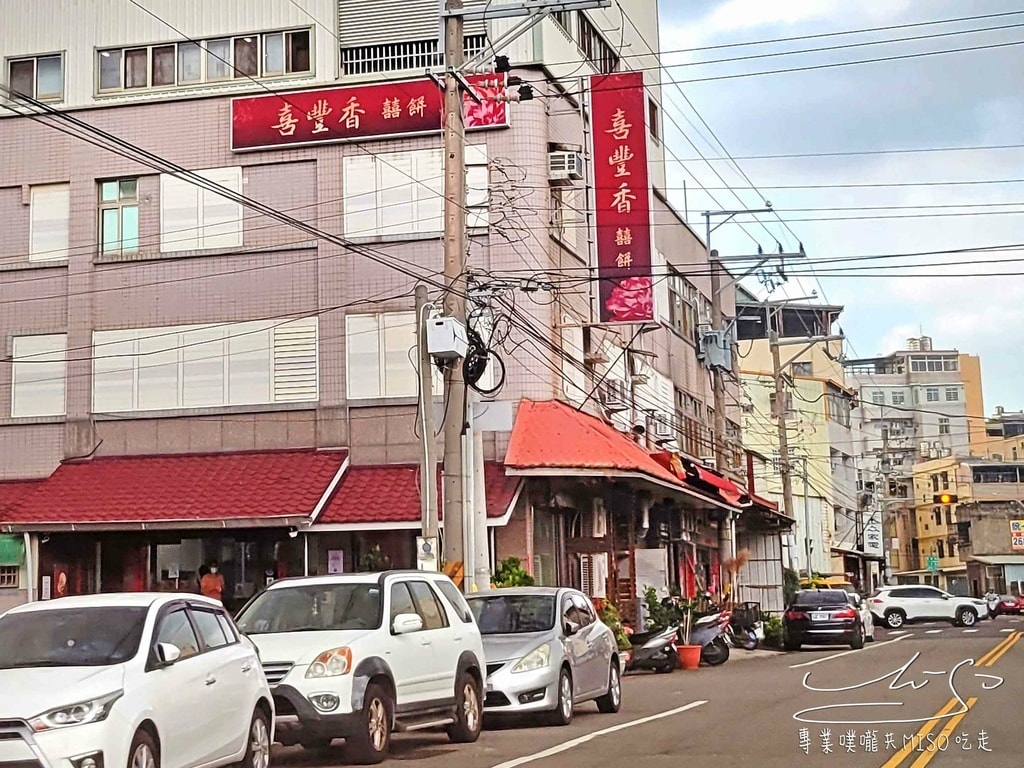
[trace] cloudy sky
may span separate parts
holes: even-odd
[[[800,239],[821,281],[805,276],[775,290],[771,298],[806,296],[815,289],[830,302],[846,305],[841,324],[849,339],[848,357],[864,357],[905,348],[906,337],[932,335],[936,348],[954,348],[982,356],[986,411],[1024,408],[1024,358],[1018,341],[1024,325],[1024,275],[1024,250],[824,264],[829,259],[960,249],[1024,243],[1024,183],[922,186],[920,182],[1024,179],[1024,147],[981,151],[953,151],[740,160],[752,155],[802,154],[1024,144],[1024,45],[762,76],[723,78],[727,75],[1024,41],[1024,7],[1006,0],[661,0],[662,47],[674,81],[664,89],[666,132],[673,155],[683,162],[670,164],[669,184],[681,209],[684,180],[690,222],[703,231],[701,210],[762,206],[763,199],[728,161],[711,162],[726,184],[699,157],[720,157],[724,154],[701,121],[701,117],[797,236],[769,216],[743,226],[725,225],[712,238],[722,255],[753,253],[755,240],[767,250],[795,250]],[[1017,15],[756,46],[697,51],[685,49],[1011,12]],[[943,37],[738,61],[698,64],[710,60],[926,35]],[[907,186],[851,188],[838,185],[895,183]],[[995,26],[1010,28],[967,34],[948,33]],[[859,217],[850,221],[809,221],[805,219]],[[865,210],[795,210],[791,209],[870,208]],[[735,189],[699,192],[697,186]],[[793,185],[822,187],[814,189],[778,189]]]

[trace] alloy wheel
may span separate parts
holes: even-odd
[[[251,731],[251,737],[250,750],[252,757],[252,768],[269,768],[270,760],[270,741],[268,729],[266,721],[262,717],[258,717],[253,720]]]
[[[466,682],[463,692],[463,712],[466,728],[472,732],[478,731],[480,723],[480,709],[479,698],[475,686],[471,683]]]
[[[387,739],[387,711],[383,702],[379,699],[375,699],[370,703],[368,722],[370,740],[375,750],[382,751],[386,745]]]
[[[132,756],[131,768],[156,768],[156,762],[155,757],[148,744],[139,744],[136,748]]]
[[[621,698],[621,681],[619,671],[617,665],[612,667],[611,678],[611,683],[610,688],[611,700],[615,708],[619,706]]]
[[[560,693],[561,707],[563,718],[567,720],[571,717],[573,711],[572,688],[571,680],[567,675],[563,674],[560,680]]]

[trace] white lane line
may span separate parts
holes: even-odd
[[[943,632],[943,630],[941,629],[935,629],[933,630],[926,630],[926,634],[939,634]]]
[[[899,630],[892,630],[887,633],[890,635],[903,635],[914,634],[911,632],[903,631]]]
[[[679,714],[706,704],[708,700],[698,700],[683,706],[642,718],[630,721],[596,731],[535,753],[503,762],[491,768],[513,768],[571,750],[596,738]]]
[[[912,634],[908,634],[886,641],[872,643],[861,649],[845,651],[829,656],[790,666],[789,669],[796,669],[811,666],[834,659],[888,645],[905,639]]]
[[[963,633],[975,633],[979,631],[978,629],[965,629],[964,628]]]
[[[1015,631],[1014,629],[1010,628],[1005,628],[1000,630],[1000,632],[1005,633],[1010,633]]]

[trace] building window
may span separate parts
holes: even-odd
[[[959,371],[958,358],[952,357],[949,358],[924,356],[911,358],[911,372],[954,372]]]
[[[669,303],[669,322],[672,329],[678,334],[684,338],[693,340],[695,334],[697,321],[697,312],[696,307],[699,294],[695,286],[680,274],[670,268],[668,283]]]
[[[202,187],[189,180],[175,175],[162,174],[160,178],[160,248],[162,253],[236,247],[242,246],[242,204]],[[236,193],[241,194],[242,172],[240,166],[198,171],[194,173],[212,183]]]
[[[892,405],[903,405],[905,402],[905,393],[902,391],[894,391],[892,394]]]
[[[808,377],[813,376],[813,363],[810,361],[798,361],[791,364],[791,375],[795,377],[798,376]]]
[[[578,210],[576,205],[577,191],[574,187],[553,187],[551,191],[552,205],[552,235],[561,242],[571,248],[575,248],[575,230],[578,224]]]
[[[53,184],[30,187],[30,240],[29,261],[37,261],[64,260],[68,258],[69,250],[70,184]]]
[[[941,526],[943,521],[942,516],[941,508],[936,507],[932,509],[936,526]]]
[[[361,75],[394,71],[421,70],[444,66],[444,57],[439,45],[439,40],[435,38],[425,40],[390,42],[354,47],[341,48],[341,66],[343,75]],[[466,59],[470,59],[478,55],[489,45],[485,34],[465,35],[464,42],[464,54]]]
[[[939,392],[938,388],[926,388],[926,402],[939,402]]]
[[[16,589],[20,587],[20,566],[0,566],[0,589]]]
[[[938,434],[943,435],[950,435],[950,419],[946,417],[939,417],[938,422]]]
[[[203,326],[186,326],[95,332],[93,336],[94,377],[93,384],[93,409],[97,414],[150,410],[215,407],[290,402],[315,402],[318,398],[318,325],[316,317],[289,321],[274,320]]]
[[[885,402],[885,395],[883,391],[879,391],[875,390],[877,391],[873,391],[871,396],[873,404],[883,405]]]
[[[948,490],[950,486],[949,474],[947,470],[941,473],[940,478],[943,491],[944,490]]]
[[[945,517],[946,525],[951,527],[954,525],[953,514],[951,506],[948,505],[943,507]]]
[[[946,387],[945,392],[945,397],[946,401],[959,401],[959,388],[955,387]]]
[[[8,62],[8,86],[11,91],[38,101],[59,101],[63,99],[64,83],[62,54],[13,59]]]
[[[13,338],[13,351],[11,417],[29,417],[60,416],[65,414],[66,362],[66,335],[62,334],[23,336]]]
[[[101,252],[105,254],[137,253],[139,246],[139,204],[137,179],[123,179],[99,182],[99,208],[101,247]]]
[[[932,490],[937,492],[939,489],[939,477],[936,473],[930,476]]]
[[[938,557],[941,559],[945,557],[945,546],[943,541],[939,540],[936,544]]]
[[[417,234],[437,234],[443,232],[443,150],[432,149],[374,154],[362,153],[345,157],[343,162],[344,234],[348,237],[382,237]],[[467,227],[472,228],[487,227],[489,220],[489,176],[487,162],[486,145],[470,145],[466,147],[467,177]]]
[[[273,77],[308,73],[312,71],[311,36],[309,28],[206,40],[197,42],[170,43],[152,46],[104,50],[99,52],[99,92],[104,93],[128,90],[160,88],[226,81],[234,78]]]
[[[415,397],[418,393],[418,375],[414,364],[416,343],[415,316],[412,311],[374,314],[348,314],[345,322],[347,389],[349,399]],[[434,393],[442,391],[444,385],[439,380],[439,374],[435,369],[434,382]]]
[[[579,37],[579,46],[588,62],[600,73],[609,74],[616,71],[619,66],[619,56],[597,28],[582,11],[578,11]]]
[[[573,11],[561,11],[551,11],[551,17],[555,24],[571,37],[573,33],[572,22]]]
[[[660,129],[659,122],[660,118],[658,104],[652,99],[648,99],[648,106],[649,131],[652,138],[656,141],[660,141]]]

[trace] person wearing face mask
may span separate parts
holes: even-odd
[[[219,571],[218,565],[215,561],[210,563],[209,572],[202,576],[200,587],[201,593],[205,596],[221,601],[225,584],[223,575]]]

